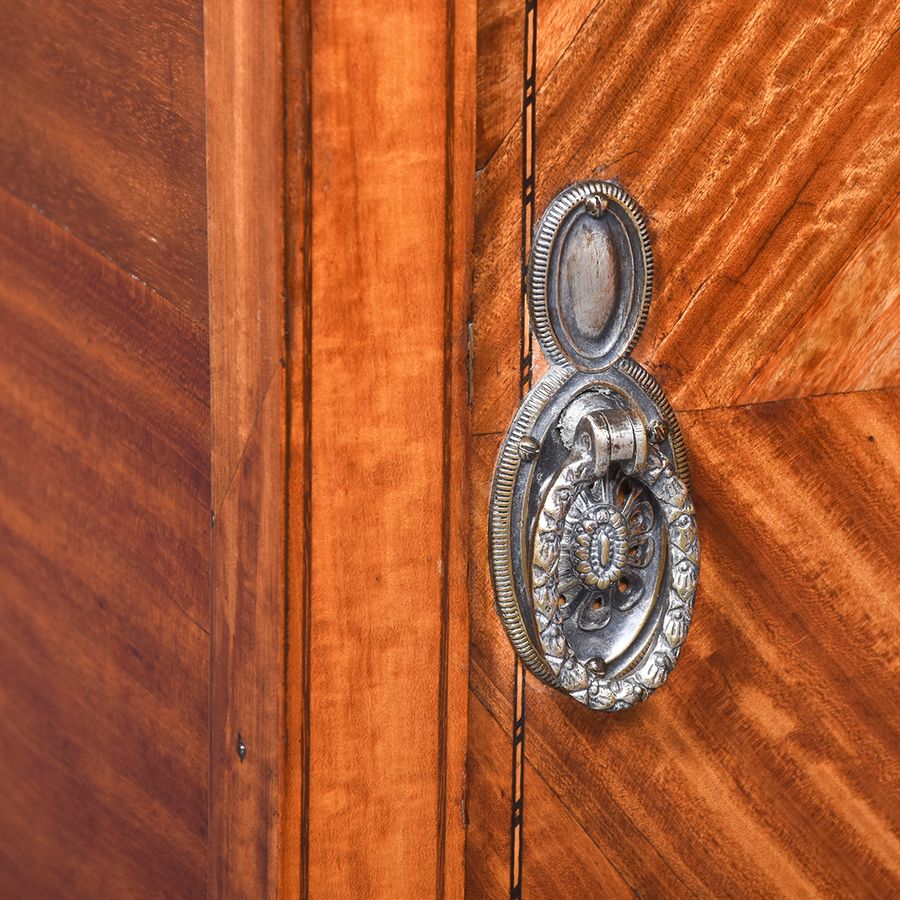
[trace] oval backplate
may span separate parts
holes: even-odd
[[[599,372],[625,356],[636,343],[645,322],[652,293],[652,258],[645,220],[635,201],[621,187],[612,182],[582,182],[567,189],[553,201],[542,218],[536,234],[529,269],[529,297],[535,333],[544,352],[552,362],[570,364],[583,371]]]

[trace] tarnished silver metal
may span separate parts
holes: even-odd
[[[700,561],[682,434],[672,410],[657,382],[628,355],[641,334],[652,294],[652,256],[645,220],[635,201],[615,182],[583,182],[567,188],[554,199],[538,225],[529,265],[528,290],[532,329],[552,367],[525,398],[504,439],[495,472],[490,509],[491,566],[498,611],[515,649],[535,675],[590,707],[609,711],[624,709],[644,699],[665,680],[677,660],[691,620]]]

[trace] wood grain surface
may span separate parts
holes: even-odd
[[[523,2],[480,3],[465,0],[442,4],[171,1],[0,6],[0,584],[0,709],[9,728],[0,807],[0,896],[187,896],[491,897],[509,894],[513,655],[495,613],[487,570],[486,511],[493,459],[520,396]],[[891,896],[900,892],[897,738],[891,687],[896,679],[900,366],[897,295],[900,74],[897,10],[885,0],[820,3],[545,0],[537,21],[537,210],[578,177],[617,177],[646,207],[656,250],[658,293],[636,355],[660,380],[681,416],[690,455],[704,560],[694,633],[671,683],[650,703],[622,717],[597,716],[529,679],[526,723],[525,896]],[[466,380],[467,319],[471,318],[472,378]]]
[[[206,896],[207,888],[210,614],[210,383],[207,320],[202,5],[194,2],[0,4],[0,406],[0,705],[8,730],[0,794],[0,896],[11,897]]]
[[[454,129],[464,117],[474,124],[474,4],[318,3],[311,10],[310,247],[307,275],[293,299],[292,398],[299,398],[304,370],[309,373],[312,422],[292,416],[292,438],[311,474],[309,499],[293,492],[289,503],[309,510],[310,534],[296,571],[307,567],[309,657],[305,687],[308,734],[302,881],[311,896],[366,897],[463,896],[463,808],[467,665],[465,498],[458,493],[465,459],[465,299],[471,215],[474,129]]]
[[[776,347],[741,396],[741,402],[753,402],[759,398],[790,396],[799,371],[803,373],[804,392],[811,395],[839,392],[851,385],[856,390],[876,388],[880,385],[900,386],[900,351],[897,346],[900,314],[900,204],[896,201],[870,231],[823,291],[801,314],[783,341]]]
[[[558,59],[543,54],[552,42],[541,19],[538,29],[538,76],[547,75],[537,98],[538,210],[567,182],[593,176],[618,178],[649,211],[659,289],[636,357],[651,362],[677,408],[697,408],[810,394],[803,369],[785,369],[769,391],[757,377],[803,316],[828,301],[820,298],[863,241],[884,229],[900,182],[900,157],[894,152],[900,127],[900,73],[896,8],[890,3],[799,4],[788,9],[777,3],[642,4],[632,7],[599,2]],[[475,432],[505,430],[509,398],[516,398],[518,370],[496,354],[517,346],[507,338],[519,321],[517,308],[521,135],[513,127],[480,174],[478,184],[475,279],[478,344],[491,350],[477,354]],[[828,355],[836,342],[858,347],[872,329],[895,330],[890,304],[875,301],[881,313],[842,321],[836,334],[834,318],[805,319],[807,352]],[[854,390],[859,372],[834,365],[829,390]],[[892,386],[894,375],[878,364],[866,387]],[[864,353],[881,359],[890,348],[861,345]]]
[[[900,521],[895,494],[900,474],[900,391],[883,390],[683,414],[704,563],[692,640],[665,691],[629,716],[597,716],[551,691],[535,687],[529,697],[529,759],[559,795],[559,816],[565,808],[634,889],[652,896],[893,896],[900,885],[900,822],[895,801],[900,772],[894,686],[900,670],[896,647],[900,623],[893,575],[900,562]],[[531,841],[527,852],[551,864],[540,841]],[[545,881],[531,882],[531,890],[543,895]]]
[[[86,0],[79,2],[0,2],[0,32],[4,40],[0,58],[0,184],[202,322],[206,321],[207,301],[203,39],[203,4],[198,0]]]
[[[296,736],[287,733],[287,623],[290,600],[286,592],[286,428],[284,203],[281,4],[207,0],[205,7],[210,350],[211,376],[213,553],[210,742],[210,894],[223,897],[295,896],[297,888],[290,880],[299,841],[297,825],[286,812],[291,803],[287,773],[297,753]]]
[[[312,211],[312,108],[311,104],[312,34],[311,6],[302,0],[286,0],[282,7],[283,60],[284,156],[285,253],[285,330],[286,334],[285,431],[287,462],[285,486],[286,535],[285,548],[286,583],[285,660],[286,683],[285,710],[286,752],[284,779],[283,832],[287,839],[282,857],[283,896],[309,898],[309,821],[311,717],[310,695],[312,571],[311,567],[312,415],[311,389],[312,307],[310,300],[312,261],[310,238]]]
[[[0,602],[0,709],[7,727],[0,810],[0,895],[7,897],[76,897],[131,896],[140,884],[148,896],[202,897],[206,894],[209,611],[209,423],[206,331],[177,307],[14,198],[0,190]]]
[[[634,893],[587,832],[560,801],[551,787],[554,778],[545,779],[526,759],[525,778],[527,786],[527,818],[523,881],[530,896],[593,897],[602,889],[602,895],[617,898],[632,898]],[[510,799],[510,759],[484,750],[503,745],[510,739],[508,718],[498,721],[488,709],[503,709],[505,696],[497,694],[496,685],[474,672],[472,701],[470,705],[470,728],[473,734],[468,761],[469,795],[478,798],[478,812],[486,811],[493,828],[485,828],[481,822],[470,828],[467,846],[467,891],[473,897],[507,897],[509,890],[509,847],[495,838],[495,832],[509,819]],[[492,696],[482,699],[485,691]]]
[[[215,897],[294,896],[285,880],[286,859],[297,852],[299,836],[285,817],[287,756],[295,749],[285,729],[286,665],[284,453],[284,374],[280,366],[233,479],[217,510],[213,531],[213,619],[211,664],[209,858],[210,895]]]
[[[530,679],[527,693],[524,896],[584,896],[583,876],[606,896],[887,896],[898,892],[896,733],[888,723],[898,635],[897,590],[888,573],[898,570],[897,430],[898,330],[895,197],[900,183],[897,16],[891,4],[658,3],[595,4],[574,21],[548,2],[538,10],[537,212],[567,183],[585,177],[619,178],[648,212],[656,258],[657,295],[635,356],[657,376],[681,416],[691,460],[703,559],[695,630],[672,682],[644,708],[616,717],[597,716]],[[494,612],[487,565],[487,501],[493,461],[518,399],[522,133],[518,121],[521,92],[523,3],[479,5],[479,171],[476,194],[471,562],[470,776],[467,883],[473,897],[508,893],[513,654]]]
[[[205,7],[209,256],[210,262],[209,294],[213,396],[213,495],[216,505],[225,496],[284,357],[284,301],[283,120],[280,4],[274,3],[207,1]]]
[[[209,3],[155,2],[138,9],[97,4],[47,7],[45,33],[34,33],[33,10],[6,5],[0,182],[15,217],[2,233],[15,247],[1,294],[16,346],[3,370],[14,399],[2,403],[13,509],[4,563],[17,580],[9,634],[34,656],[11,650],[7,658],[23,672],[1,696],[11,718],[25,722],[26,740],[11,753],[20,782],[1,814],[9,894],[212,896],[462,896],[464,884],[464,793],[467,687],[466,498],[453,492],[464,477],[467,444],[465,358],[474,161],[475,4],[433,8]],[[129,677],[168,699],[165,711],[133,692]],[[31,802],[43,803],[33,831],[21,826]],[[95,538],[74,542],[72,517]],[[50,418],[36,450],[21,447]],[[104,742],[86,768],[93,735]],[[140,576],[125,591],[123,568]],[[85,421],[64,418],[68,401]],[[86,556],[73,561],[67,541]]]
[[[462,810],[466,648],[464,585],[460,583],[459,532],[466,518],[451,491],[462,465],[457,418],[464,379],[465,328],[462,307],[468,193],[453,196],[453,173],[471,167],[467,136],[452,133],[457,103],[472,103],[467,79],[456,80],[456,68],[474,64],[465,4],[457,4],[455,20],[438,6],[428,15],[393,5],[359,18],[355,10],[321,9],[314,14],[313,107],[324,111],[313,124],[313,307],[312,390],[315,414],[323,423],[313,434],[312,530],[313,602],[312,606],[310,888],[327,896],[462,896]],[[331,264],[337,251],[345,258],[342,268]],[[365,56],[347,51],[362,44],[369,50]],[[319,160],[342,160],[340,166],[316,165]],[[347,219],[362,226],[347,233]],[[358,767],[361,748],[368,764]]]
[[[523,3],[497,2],[482,2],[478,7],[477,29],[477,63],[476,162],[479,169],[483,169],[501,143],[517,129],[521,107],[523,68]],[[537,70],[537,85],[539,89],[552,67],[550,60],[557,60],[572,40],[595,4],[595,0],[541,0],[539,13],[542,42],[539,48],[541,63]]]

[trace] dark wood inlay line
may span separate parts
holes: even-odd
[[[522,151],[520,324],[519,402],[531,387],[532,373],[532,340],[527,313],[527,265],[534,220],[536,133],[537,0],[526,0],[524,7],[522,111],[521,116]],[[526,677],[524,664],[517,658],[515,663],[513,693],[512,766],[510,866],[510,899],[521,898],[524,845],[524,808]]]

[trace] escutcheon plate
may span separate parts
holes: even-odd
[[[524,400],[503,441],[495,472],[490,507],[491,568],[499,615],[518,654],[537,676],[593,709],[620,710],[644,699],[665,680],[677,660],[691,620],[700,559],[682,434],[671,408],[655,379],[627,355],[643,328],[652,291],[652,259],[645,221],[635,202],[619,186],[609,182],[588,182],[567,188],[551,203],[538,228],[529,269],[529,299],[536,338],[554,365]]]

